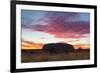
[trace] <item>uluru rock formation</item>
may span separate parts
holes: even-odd
[[[75,50],[73,46],[69,44],[65,43],[48,43],[50,44],[45,44],[42,49],[47,52],[52,53],[57,53],[66,52],[70,52]]]

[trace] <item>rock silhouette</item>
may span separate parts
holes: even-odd
[[[74,47],[72,45],[64,43],[49,43],[51,44],[46,44],[43,46],[43,50],[50,53],[55,53],[68,52],[74,51]]]

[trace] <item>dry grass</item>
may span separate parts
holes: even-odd
[[[40,62],[53,61],[63,61],[67,60],[65,61],[70,60],[83,60],[90,59],[90,50],[79,50],[77,51],[69,52],[55,53],[52,54],[47,52],[41,51],[38,52],[34,51],[36,52],[32,51],[22,51],[22,52],[21,55],[22,53],[21,57],[21,61],[22,63],[29,62]]]

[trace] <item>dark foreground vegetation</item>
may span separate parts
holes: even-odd
[[[55,43],[57,44],[50,43],[52,44],[48,44],[44,45],[42,49],[32,50],[31,49],[29,50],[22,49],[21,52],[21,61],[22,63],[33,62],[39,62],[54,61],[64,61],[67,60],[65,61],[72,60],[85,60],[90,59],[90,50],[88,49],[81,49],[75,50],[73,46],[69,44],[61,43]]]

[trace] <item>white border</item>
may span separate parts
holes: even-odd
[[[45,67],[49,67],[62,66],[66,66],[79,65],[94,64],[94,10],[92,9],[78,8],[63,7],[58,7],[44,6],[27,5],[16,5],[16,67],[17,69],[28,68],[34,68]],[[62,61],[50,62],[41,62],[35,63],[37,62],[31,63],[21,63],[21,45],[20,47],[21,41],[21,37],[20,39],[21,35],[21,9],[32,10],[42,10],[51,11],[55,11],[70,12],[89,12],[90,14],[90,25],[91,23],[90,30],[90,40],[91,38],[90,43],[90,49],[91,47],[90,54],[90,60],[83,60],[73,61],[75,60],[71,61],[64,61],[60,62]]]

